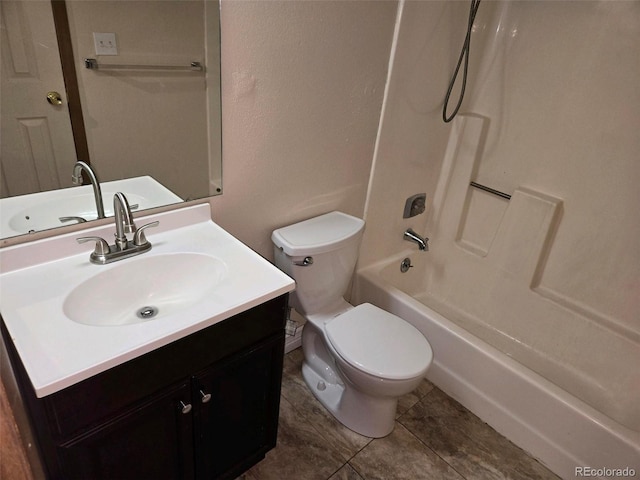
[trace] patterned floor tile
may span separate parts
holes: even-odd
[[[453,480],[460,480],[464,479],[455,470],[421,442],[402,425],[396,424],[394,431],[386,437],[374,440],[348,463],[366,480],[419,480],[424,479]]]
[[[497,480],[507,479],[520,480],[550,480],[559,478],[541,464],[458,403],[436,388],[397,420],[425,444],[466,478],[482,480],[486,479]]]

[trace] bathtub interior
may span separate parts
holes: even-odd
[[[463,303],[458,297],[475,297],[484,295],[482,289],[470,287],[458,277],[457,282],[462,288],[455,294],[430,282],[439,282],[444,268],[432,250],[429,254],[407,252],[413,266],[408,272],[402,273],[400,269],[400,257],[382,264],[376,274],[387,283],[432,309],[470,333],[596,409],[628,429],[639,432],[638,401],[640,397],[640,373],[630,365],[638,365],[640,361],[635,344],[583,318],[575,318],[576,314],[542,298],[544,310],[535,308],[535,302],[530,301],[527,309],[515,313],[511,307],[513,299],[508,297],[514,288],[500,294],[500,286],[495,287],[491,296],[486,298],[487,305],[480,305],[476,302]],[[554,321],[569,322],[586,322],[587,326],[579,325],[580,331],[574,324],[575,332],[568,330],[566,337],[561,338],[557,335],[538,335],[535,329],[520,328],[528,322],[540,326],[539,314],[551,325]],[[587,342],[595,343],[607,341],[598,347],[607,349],[607,355],[594,354],[590,357],[582,350]],[[623,369],[616,368],[619,364],[631,366]],[[504,282],[513,281],[508,278]]]
[[[479,151],[487,131],[484,117],[461,116],[452,130],[443,169],[434,195],[434,209],[428,223],[432,247],[424,268],[414,268],[410,275],[425,275],[420,292],[411,292],[427,304],[452,312],[452,318],[474,334],[630,429],[640,432],[640,369],[632,367],[640,364],[640,332],[637,328],[638,292],[626,278],[627,262],[638,264],[635,257],[621,254],[594,259],[580,250],[583,232],[563,229],[569,217],[585,215],[585,211],[565,206],[565,199],[531,187],[517,186],[509,201],[470,186],[481,158]],[[589,267],[577,268],[575,256],[583,258],[585,264],[599,263],[603,274],[616,264],[621,267],[620,276],[594,279]],[[590,283],[609,283],[599,298],[585,299],[581,288]],[[635,235],[632,228],[622,236],[631,237]],[[548,270],[555,270],[554,278],[549,280]],[[565,252],[558,257],[557,249]]]
[[[560,236],[558,232],[566,215],[563,199],[528,187],[517,187],[508,201],[469,185],[480,157],[478,153],[486,131],[485,119],[474,116],[459,116],[455,121],[433,202],[433,210],[427,226],[431,247],[429,252],[416,252],[412,257],[413,268],[403,274],[397,265],[386,266],[382,274],[390,283],[455,322],[463,328],[631,430],[640,432],[640,369],[632,367],[640,364],[640,338],[626,309],[634,310],[638,292],[628,288],[614,297],[623,306],[613,306],[625,314],[619,317],[602,313],[584,302],[558,291],[547,283],[546,270]],[[566,266],[564,275],[568,284],[585,273]]]
[[[357,271],[353,293],[355,303],[370,302],[403,318],[418,328],[429,340],[434,353],[434,361],[428,373],[429,380],[512,441],[535,457],[562,478],[575,478],[577,466],[586,465],[615,468],[625,465],[638,471],[640,467],[640,433],[627,428],[535,372],[510,355],[505,354],[480,337],[484,333],[478,325],[472,324],[463,312],[424,292],[424,271],[429,268],[428,257],[415,255],[410,250]],[[407,255],[412,259],[413,268],[406,274],[400,273],[400,264]]]

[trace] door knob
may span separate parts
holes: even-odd
[[[51,91],[47,93],[47,100],[50,104],[55,105],[62,105],[62,100],[61,96],[58,92],[52,91]]]

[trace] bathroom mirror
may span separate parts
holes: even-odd
[[[68,199],[78,197],[78,192],[91,186],[74,187],[71,180],[73,166],[78,159],[89,163],[103,185],[112,183],[119,189],[123,179],[144,178],[170,193],[152,204],[141,201],[139,209],[201,198],[221,193],[220,51],[219,0],[53,0],[49,1],[1,0],[2,39],[1,98],[0,218],[27,225],[39,213],[37,209],[24,212],[24,205],[53,205],[48,196],[55,194],[57,203],[64,204],[66,209],[60,216],[73,216]],[[34,227],[0,232],[1,238],[57,227],[39,224]],[[113,201],[103,186],[105,210]],[[88,221],[96,218],[95,212],[87,213],[83,206]],[[22,208],[8,208],[6,200]]]

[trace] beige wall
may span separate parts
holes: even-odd
[[[397,6],[396,2],[372,1],[223,1],[221,11],[222,36],[223,170],[224,195],[211,199],[214,220],[263,255],[272,258],[271,232],[274,228],[335,209],[362,217],[383,95]]]

